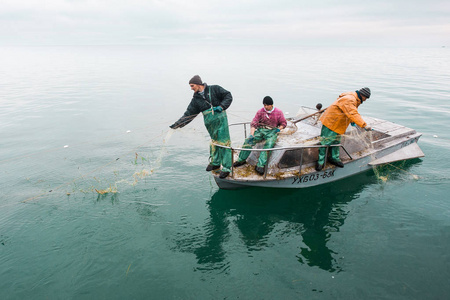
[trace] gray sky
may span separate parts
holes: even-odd
[[[310,46],[371,46],[430,47],[450,46],[450,0],[271,0],[10,0],[0,0],[0,45],[79,45],[208,43],[245,44],[292,44]]]

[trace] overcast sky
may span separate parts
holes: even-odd
[[[292,44],[310,46],[394,46],[433,47],[450,46],[450,0],[444,0],[184,0],[0,0],[0,45],[103,45],[200,43],[255,44]]]

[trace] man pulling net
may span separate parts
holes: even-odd
[[[203,83],[199,75],[195,75],[189,82],[191,88],[194,92],[193,97],[184,114],[180,119],[169,127],[173,129],[181,128],[190,123],[200,112],[203,114],[205,126],[211,138],[211,142],[210,151],[211,161],[207,166],[206,171],[210,171],[218,169],[222,166],[219,177],[223,179],[227,177],[231,171],[231,150],[223,147],[216,147],[215,144],[230,146],[231,144],[226,111],[232,102],[232,96],[230,92],[218,85],[213,85],[209,86],[205,83]]]
[[[342,93],[334,103],[327,108],[320,118],[322,123],[321,136],[321,144],[329,146],[339,144],[341,140],[341,137],[345,132],[349,124],[353,123],[369,132],[371,129],[363,119],[358,112],[358,107],[365,101],[370,98],[371,92],[368,86],[354,92],[350,92]],[[343,169],[344,166],[339,157],[340,154],[339,147],[330,147],[331,156],[328,161],[332,164]],[[325,163],[326,147],[321,147],[319,150],[318,160],[315,169],[320,172],[323,168]]]

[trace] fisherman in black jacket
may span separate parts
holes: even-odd
[[[205,83],[203,83],[199,75],[195,75],[189,82],[189,84],[194,93],[193,97],[184,114],[180,119],[169,127],[173,129],[181,128],[189,123],[201,112],[204,118],[204,124],[208,131],[211,138],[211,144],[210,151],[211,161],[205,171],[211,171],[222,167],[219,177],[223,179],[227,177],[231,171],[232,154],[230,149],[215,146],[214,144],[229,146],[231,145],[226,109],[231,105],[232,99],[231,93],[220,86],[216,85],[209,86]]]

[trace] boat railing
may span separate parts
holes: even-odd
[[[233,126],[242,125],[243,125],[244,129],[244,137],[247,138],[247,129],[246,125],[250,125],[252,123],[248,121],[246,122],[242,122],[229,124],[229,127]]]
[[[325,160],[324,164],[326,165],[329,148],[334,147],[341,147],[349,157],[352,161],[353,159],[351,156],[342,144],[326,145],[318,145],[296,146],[281,147],[273,148],[259,149],[249,148],[235,147],[227,146],[215,143],[212,143],[214,146],[232,150],[231,151],[231,176],[234,177],[234,166],[233,168],[234,160],[234,151],[238,150],[239,151],[268,152],[267,163],[270,159],[271,151],[290,150],[296,150],[301,149],[299,171],[299,176],[301,175],[301,171],[303,166],[303,153],[305,149],[316,148],[326,148],[325,156]],[[265,179],[267,175],[268,167],[268,162],[264,167],[264,173],[263,178]]]

